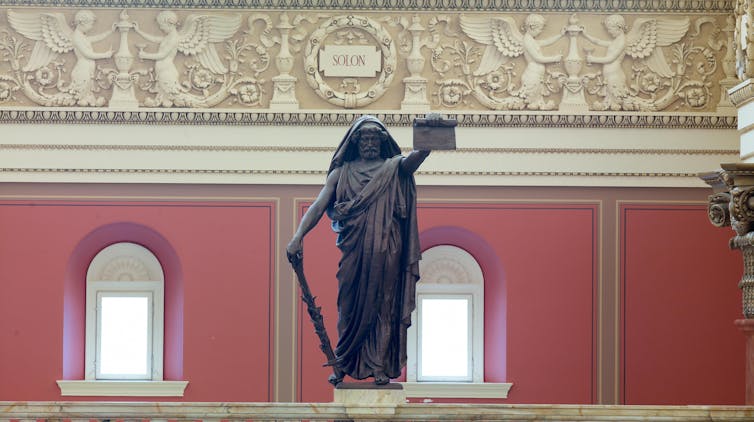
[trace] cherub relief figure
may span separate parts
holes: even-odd
[[[140,59],[155,60],[156,86],[157,95],[155,99],[148,98],[144,104],[150,107],[166,106],[180,106],[201,107],[206,105],[202,97],[190,94],[186,88],[179,82],[179,72],[175,65],[174,60],[178,52],[191,56],[195,56],[203,67],[216,74],[225,74],[229,71],[218,55],[214,43],[223,42],[235,34],[241,26],[241,15],[228,16],[204,15],[189,15],[182,27],[178,29],[179,22],[176,14],[171,11],[161,11],[156,18],[158,25],[164,36],[154,35],[143,32],[136,24],[135,31],[148,41],[160,44],[156,53],[150,53],[140,49],[138,55]]]
[[[670,45],[680,40],[687,32],[690,22],[688,18],[674,19],[641,18],[636,20],[633,27],[629,31],[622,15],[609,15],[603,23],[612,40],[605,40],[592,36],[585,31],[581,32],[590,42],[606,48],[605,55],[600,57],[588,54],[586,58],[587,63],[603,64],[602,72],[605,84],[605,98],[603,102],[594,104],[594,108],[598,110],[645,110],[654,108],[651,100],[644,99],[631,95],[626,82],[626,76],[621,65],[626,54],[635,59],[641,59],[651,71],[663,78],[669,78],[675,75],[664,56],[661,47]]]
[[[517,28],[515,21],[509,17],[482,17],[462,15],[460,19],[461,27],[466,34],[477,42],[487,45],[478,68],[474,73],[475,76],[485,75],[496,70],[509,59],[517,57],[523,54],[527,64],[521,76],[521,85],[519,90],[513,94],[523,99],[527,109],[551,110],[555,108],[554,101],[545,101],[544,97],[548,92],[545,83],[546,65],[562,61],[562,54],[547,56],[542,51],[542,47],[548,46],[558,41],[563,36],[563,32],[541,40],[536,39],[544,30],[547,21],[543,16],[536,14],[531,14],[526,17],[523,27],[523,35]]]
[[[73,50],[77,60],[71,71],[71,81],[68,87],[59,86],[61,91],[70,93],[78,106],[103,106],[106,99],[94,95],[94,79],[96,67],[96,60],[111,58],[113,53],[112,49],[102,53],[97,53],[91,45],[106,38],[114,32],[114,28],[96,35],[88,36],[87,32],[93,28],[95,20],[95,14],[88,10],[83,10],[76,13],[74,19],[75,29],[71,29],[66,22],[64,15],[59,13],[21,13],[9,10],[7,14],[10,25],[15,30],[26,37],[36,41],[27,64],[21,69],[25,72],[33,72],[46,67],[61,54]]]

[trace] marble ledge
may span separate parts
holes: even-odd
[[[397,421],[448,420],[477,420],[481,421],[504,420],[572,421],[741,421],[754,421],[754,406],[633,406],[599,405],[535,405],[416,403],[382,404],[379,412],[374,412],[374,405],[363,405],[336,403],[258,403],[122,402],[0,402],[0,422],[15,420],[84,419],[215,420],[220,419],[232,421],[249,420],[324,420],[350,419],[356,416],[360,420],[393,420]]]

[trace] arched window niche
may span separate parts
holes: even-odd
[[[164,277],[162,268],[156,257],[147,249],[140,245],[129,242],[120,242],[106,247],[95,256],[88,269],[86,280],[86,319],[85,380],[139,380],[162,381],[163,377],[164,288]]]
[[[103,226],[86,235],[74,249],[69,260],[64,286],[63,379],[58,381],[62,396],[103,396],[182,397],[187,383],[182,378],[183,354],[183,278],[179,259],[169,242],[153,229],[135,223],[123,222]],[[139,334],[140,341],[131,341],[131,354],[138,356],[137,363],[124,363],[118,355],[113,353],[113,343],[108,343],[108,331],[122,331],[117,337],[123,337],[123,330],[130,330]],[[123,326],[118,326],[117,318],[112,318],[120,312],[131,313],[131,319]]]
[[[417,286],[417,308],[413,314],[407,342],[408,360],[405,387],[407,396],[415,398],[505,399],[512,384],[506,382],[506,291],[502,264],[492,248],[481,236],[460,227],[443,226],[432,228],[419,235],[423,251],[420,266],[421,278]],[[432,334],[438,331],[443,333],[439,336]]]

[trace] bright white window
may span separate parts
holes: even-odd
[[[471,321],[472,296],[468,295],[453,295],[419,294],[418,299],[418,322],[417,326],[418,338],[417,381],[472,381],[471,336],[472,332]]]
[[[158,381],[163,379],[164,278],[163,272],[158,260],[149,250],[137,244],[124,242],[112,245],[99,252],[92,261],[87,272],[86,313],[86,365],[85,380],[143,380]]]
[[[97,332],[97,350],[95,362],[97,379],[151,379],[151,350],[152,314],[151,310],[153,298],[151,292],[99,292],[97,298],[97,307],[99,314]]]
[[[417,308],[412,315],[412,325],[409,329],[407,348],[408,355],[407,382],[451,382],[484,383],[483,346],[483,295],[484,281],[480,266],[469,253],[455,246],[441,245],[424,251],[420,263],[421,278],[417,286]]]

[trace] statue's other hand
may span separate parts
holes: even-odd
[[[301,240],[296,239],[292,239],[289,243],[286,248],[286,252],[289,262],[294,263],[294,260],[299,261],[303,259],[303,246]]]

